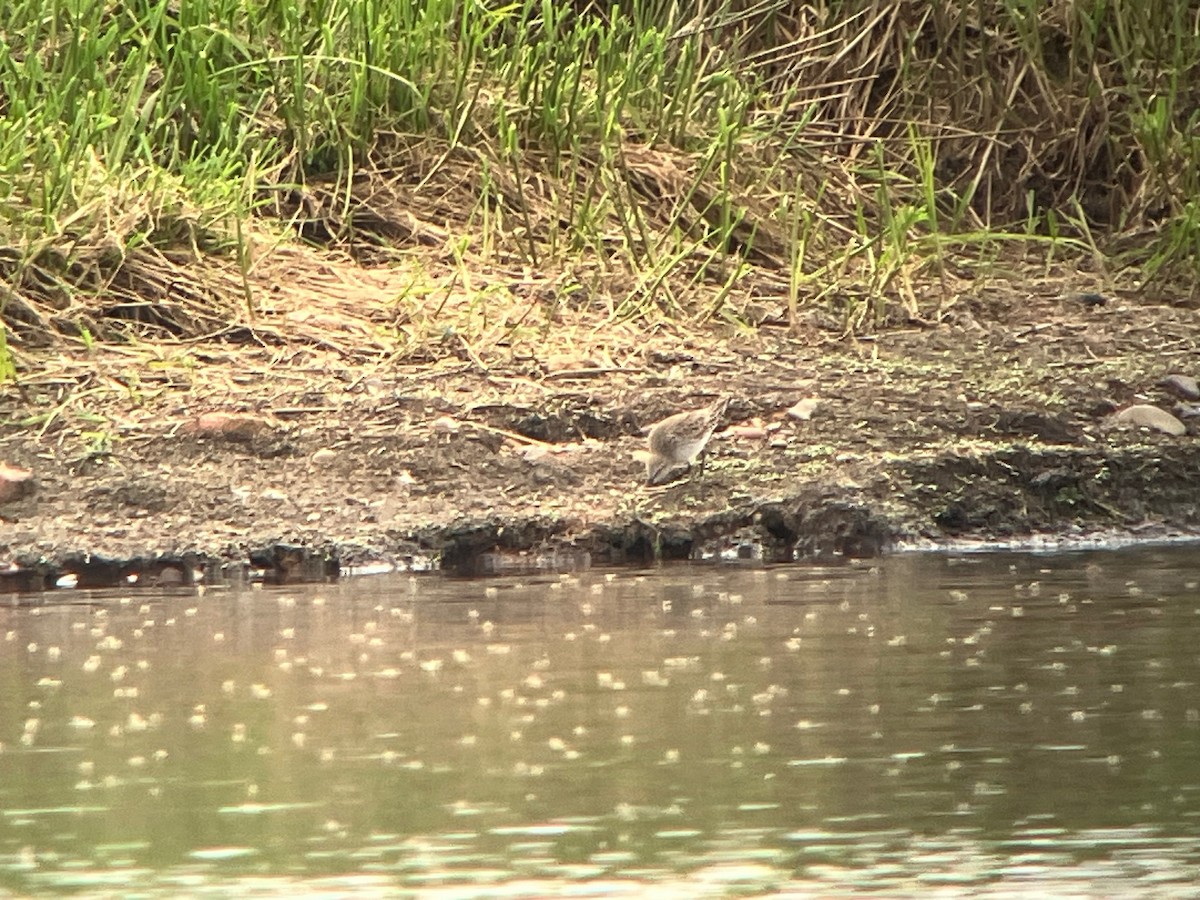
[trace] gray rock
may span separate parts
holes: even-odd
[[[1119,425],[1130,427],[1145,427],[1175,436],[1185,435],[1187,431],[1186,426],[1176,417],[1165,411],[1150,405],[1139,404],[1127,408],[1117,413],[1114,417],[1114,421]]]
[[[1169,392],[1186,401],[1193,401],[1200,400],[1200,385],[1195,378],[1186,375],[1172,374],[1161,380],[1158,384]]]
[[[1200,417],[1200,403],[1181,403],[1174,407],[1173,412],[1178,418],[1183,419]]]

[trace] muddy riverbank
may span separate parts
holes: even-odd
[[[624,562],[712,553],[773,558],[835,554],[871,557],[899,543],[1080,537],[1097,532],[1159,536],[1200,531],[1200,459],[1195,418],[1181,436],[1112,426],[1111,412],[1140,402],[1170,410],[1180,400],[1159,384],[1166,375],[1200,373],[1200,350],[1194,310],[1130,296],[1097,304],[1060,285],[1024,285],[1008,296],[962,303],[942,323],[900,326],[861,340],[813,325],[799,336],[772,325],[684,335],[660,330],[615,354],[601,338],[536,355],[472,354],[468,346],[423,360],[351,360],[334,348],[215,341],[167,348],[156,355],[97,344],[57,369],[47,363],[3,396],[0,462],[32,471],[36,487],[0,507],[0,559],[10,587],[40,587],[73,572],[85,584],[189,579],[193,570],[254,567],[276,578],[319,577],[371,561],[472,572],[540,563]],[[704,472],[662,488],[643,485],[642,429],[663,416],[726,395],[732,399]],[[805,399],[809,419],[787,413]]]

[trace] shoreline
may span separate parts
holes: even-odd
[[[1182,435],[1120,426],[1112,412],[1140,404],[1172,409],[1164,378],[1200,359],[1200,337],[1186,308],[1131,304],[1089,308],[1064,301],[1061,288],[1027,303],[1010,319],[881,332],[869,341],[811,332],[649,334],[603,370],[531,371],[528,360],[495,354],[466,361],[454,355],[401,365],[352,358],[334,349],[204,346],[209,362],[162,369],[174,345],[150,345],[137,356],[120,346],[98,345],[72,363],[71,378],[33,374],[0,399],[0,463],[32,471],[37,488],[0,508],[0,591],[52,583],[72,568],[89,587],[122,583],[135,571],[144,579],[188,584],[187,568],[263,569],[272,581],[318,578],[375,561],[474,575],[578,556],[603,565],[685,558],[722,549],[768,559],[876,556],[897,546],[1066,544],[1099,536],[1200,536],[1200,418],[1187,418]],[[730,400],[703,473],[660,487],[645,486],[645,428],[676,411],[702,408],[723,395]],[[1161,353],[1164,335],[1180,352]]]
[[[0,595],[69,595],[74,591],[121,589],[244,587],[259,584],[282,586],[404,575],[480,578],[532,576],[583,572],[593,569],[617,570],[681,564],[751,567],[846,565],[887,557],[930,554],[971,556],[998,553],[1013,553],[1050,556],[1067,553],[1200,545],[1200,530],[1191,532],[1159,533],[1134,536],[1127,532],[1108,531],[1098,535],[1032,535],[1016,540],[992,541],[985,540],[901,543],[874,557],[819,557],[787,559],[776,558],[700,557],[659,559],[593,560],[585,553],[573,553],[570,559],[549,559],[545,553],[532,562],[515,555],[486,563],[479,571],[467,574],[447,571],[433,563],[411,566],[379,561],[330,568],[331,557],[311,553],[305,548],[270,545],[241,562],[191,554],[120,560],[94,556],[86,561],[81,557],[0,571]],[[278,550],[290,555],[290,562],[275,568],[267,562]]]

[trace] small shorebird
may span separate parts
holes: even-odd
[[[663,483],[676,467],[685,465],[689,468],[699,456],[703,472],[703,454],[728,404],[728,398],[724,398],[709,406],[702,409],[677,413],[655,424],[648,433],[649,455],[647,461],[647,482],[652,485]]]

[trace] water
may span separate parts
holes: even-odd
[[[434,897],[820,895],[1196,897],[1200,875],[1200,554],[1193,547],[1050,555],[901,556],[873,566],[752,570],[691,567],[487,581],[371,579],[302,590],[73,596],[0,601],[0,891],[101,895],[410,895]]]

